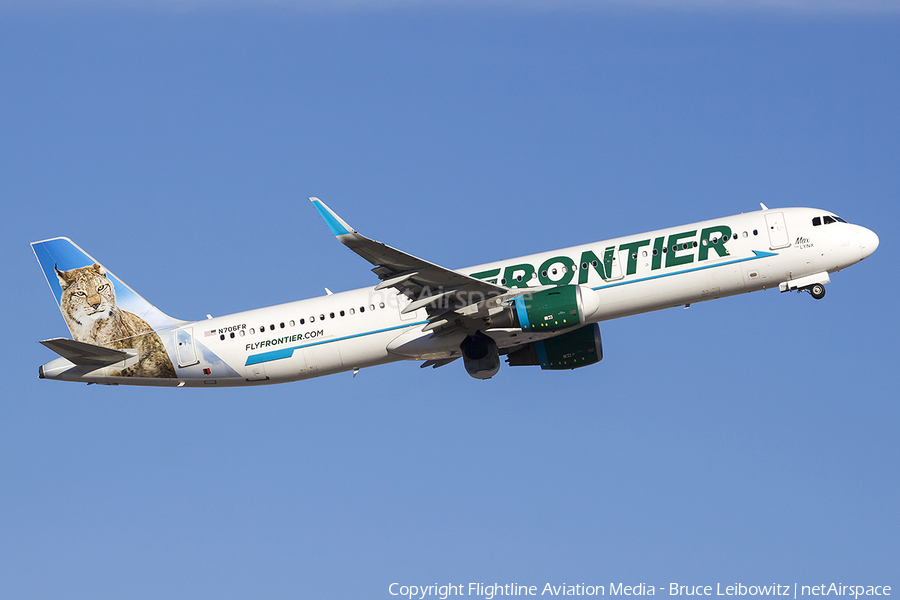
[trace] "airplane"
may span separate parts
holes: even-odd
[[[379,283],[363,288],[297,301],[199,321],[179,321],[161,312],[66,237],[32,243],[32,248],[73,337],[44,340],[42,344],[61,356],[39,367],[39,378],[97,384],[211,388],[281,383],[371,367],[401,360],[421,361],[421,367],[437,368],[462,358],[466,372],[475,379],[489,379],[498,373],[503,355],[510,366],[538,366],[545,370],[567,370],[595,364],[603,358],[599,322],[766,289],[805,292],[820,300],[833,273],[863,260],[875,251],[880,241],[874,231],[847,222],[829,211],[810,208],[770,209],[761,203],[758,211],[453,270],[448,269],[361,235],[318,198],[309,199],[338,241],[370,263]]]

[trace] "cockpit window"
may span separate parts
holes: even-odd
[[[831,224],[839,222],[842,223],[847,223],[845,220],[835,215],[826,215],[823,217],[813,217],[812,222],[813,226],[818,226],[824,224]]]

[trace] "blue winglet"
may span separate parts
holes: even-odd
[[[318,198],[312,197],[311,201],[334,235],[337,236],[346,235],[352,233],[353,229],[339,217]]]

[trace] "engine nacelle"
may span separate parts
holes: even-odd
[[[479,331],[473,336],[467,336],[460,345],[466,371],[472,377],[478,379],[488,379],[492,377],[499,371],[500,365],[499,351],[496,342],[489,336]]]
[[[576,285],[564,285],[549,289],[524,294],[515,298],[513,305],[491,319],[491,326],[517,328],[527,332],[550,332],[570,328],[585,322],[589,316],[599,308],[599,299],[592,289]]]
[[[573,369],[597,363],[603,358],[600,332],[598,324],[594,323],[549,339],[530,343],[515,351],[508,354],[507,361],[510,366],[525,366],[540,365],[542,370],[562,370]]]

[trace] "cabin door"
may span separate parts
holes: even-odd
[[[783,213],[779,212],[765,214],[765,216],[770,242],[770,249],[775,249],[787,247],[790,243],[784,219]]]
[[[180,367],[185,367],[199,363],[194,345],[194,341],[192,333],[192,327],[176,330],[175,335],[176,356]]]

